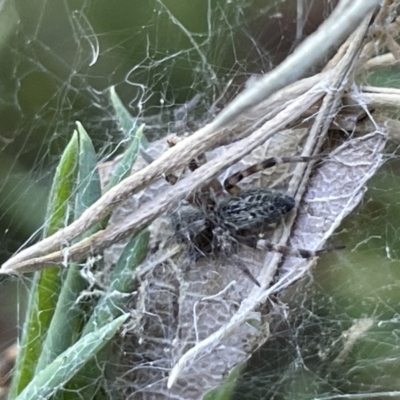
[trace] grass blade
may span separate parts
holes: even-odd
[[[85,335],[102,326],[110,320],[121,314],[126,302],[127,295],[131,294],[133,290],[135,271],[145,258],[147,254],[147,249],[150,235],[148,230],[144,230],[137,234],[127,245],[121,255],[111,275],[108,293],[105,293],[96,307],[92,316],[84,328],[82,335]]]
[[[109,288],[99,301],[90,319],[86,325],[82,333],[82,337],[88,335],[102,327],[125,311],[127,302],[134,288],[134,282],[135,270],[142,262],[146,256],[149,238],[149,230],[144,230],[135,236],[127,245],[121,255],[111,275]],[[67,390],[63,392],[62,400],[72,400],[76,398],[76,392],[78,389],[82,399],[92,399],[100,389],[105,378],[104,373],[108,365],[106,364],[109,359],[109,346],[105,346],[99,353],[95,360],[89,361],[86,369],[80,371],[66,386]],[[112,374],[111,368],[108,375]]]
[[[54,359],[50,364],[40,371],[18,397],[17,400],[47,399],[60,389],[93,357],[110,341],[130,314],[124,314],[101,328],[83,337],[76,343]]]
[[[56,267],[35,273],[30,293],[28,307],[14,373],[9,395],[9,399],[14,399],[32,379],[38,358],[42,350],[42,345],[54,313],[61,285],[61,271]],[[78,151],[78,135],[74,133],[61,158],[55,174],[49,200],[46,219],[47,223],[44,230],[44,237],[49,236],[68,223],[70,211],[69,202],[72,197],[77,173]]]
[[[129,176],[130,172],[139,152],[140,146],[143,136],[143,131],[144,125],[141,125],[135,132],[133,136],[130,144],[128,148],[125,152],[123,157],[115,169],[111,178],[105,189],[107,191],[128,176]]]
[[[78,298],[87,287],[87,281],[81,276],[81,267],[75,263],[69,266],[66,278],[61,290],[55,313],[50,325],[46,339],[43,345],[43,349],[36,368],[36,374],[37,374],[76,341],[80,334],[85,315],[88,311],[76,303]],[[75,218],[79,217],[85,209],[98,199],[101,193],[100,185],[100,181],[97,170],[97,162],[95,152],[93,146],[89,137],[81,124],[77,122],[79,143],[79,153],[78,176],[77,187],[75,201]],[[86,235],[93,231],[97,227],[93,227]]]
[[[137,125],[137,119],[131,116],[131,115],[126,108],[118,96],[115,90],[114,85],[110,89],[110,98],[117,118],[117,122],[125,137],[132,137]]]

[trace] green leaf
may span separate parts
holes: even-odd
[[[125,311],[127,301],[134,288],[135,280],[134,280],[136,268],[140,265],[147,255],[149,236],[149,230],[143,230],[134,237],[129,242],[122,253],[111,275],[109,288],[99,301],[90,319],[86,325],[82,333],[82,337],[91,333],[108,323]],[[103,372],[106,368],[106,363],[109,358],[109,349],[107,345],[98,355],[96,359],[89,361],[87,367],[74,377],[67,385],[68,390],[64,392],[63,400],[73,399],[75,391],[79,389],[80,396],[85,399],[92,399],[101,386],[102,382],[101,378],[104,374]]]
[[[243,369],[244,365],[238,365],[233,368],[230,372],[228,376],[220,385],[220,386],[214,389],[209,392],[204,396],[204,400],[229,400],[233,392],[238,378],[239,378],[240,374]]]
[[[84,320],[84,315],[90,314],[89,310],[84,310],[82,305],[77,304],[77,299],[87,287],[87,281],[81,276],[81,266],[75,263],[68,266],[67,276],[63,284],[54,315],[50,325],[46,339],[43,345],[43,349],[36,367],[36,374],[40,372],[44,367],[50,363],[60,354],[75,342],[79,336]],[[81,215],[83,211],[99,198],[101,194],[100,181],[98,176],[96,154],[90,139],[82,126],[78,121],[77,126],[77,130],[79,141],[79,154],[78,175],[75,198],[75,219]],[[81,238],[89,235],[97,228],[93,227],[90,231],[86,232]]]
[[[105,189],[105,192],[120,182],[128,176],[137,158],[139,152],[140,146],[141,140],[142,142],[144,123],[136,130],[133,136],[130,144],[128,148],[125,152],[121,160],[116,167],[110,180]]]
[[[79,160],[78,181],[75,206],[75,219],[79,218],[85,210],[101,197],[101,189],[99,173],[97,167],[97,157],[91,139],[79,121],[78,120],[77,125],[79,141]]]
[[[127,137],[132,137],[136,127],[137,119],[132,117],[123,104],[117,94],[114,86],[111,86],[109,91],[110,93],[110,97],[117,119],[118,124],[123,133]]]
[[[22,392],[17,398],[17,400],[47,399],[54,394],[61,388],[93,357],[110,341],[130,314],[124,314],[101,328],[83,337],[76,343],[54,359],[51,363],[42,369]]]
[[[38,358],[42,349],[42,345],[54,313],[61,285],[61,270],[56,267],[35,273],[30,293],[30,297],[19,350],[13,375],[12,383],[8,399],[14,399],[32,379]],[[58,165],[54,178],[49,200],[46,219],[47,223],[44,230],[44,238],[50,235],[66,225],[70,212],[69,202],[72,197],[77,174],[78,152],[78,139],[75,131],[65,150]]]
[[[127,296],[133,291],[134,285],[135,270],[140,265],[147,255],[148,244],[150,235],[148,230],[143,230],[133,237],[124,249],[111,275],[109,287],[108,291],[102,296],[91,317],[84,329],[82,335],[87,334],[109,322],[112,319],[121,314],[126,303]]]

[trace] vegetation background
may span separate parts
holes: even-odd
[[[212,102],[232,80],[227,96],[232,97],[253,74],[265,73],[276,65],[331,12],[337,2],[329,0],[246,1],[238,0],[93,1],[3,0],[0,4],[0,50],[1,54],[0,83],[0,263],[5,262],[24,242],[38,239],[37,231],[42,226],[52,177],[60,156],[71,136],[76,120],[82,121],[96,148],[100,159],[105,160],[121,151],[120,138],[106,93],[112,84],[131,113],[147,123],[151,140],[172,130],[174,110],[198,94],[204,95],[192,120],[209,109]],[[284,327],[253,360],[251,365],[261,378],[254,381],[252,369],[243,379],[242,386],[236,391],[239,399],[248,384],[255,397],[260,393],[266,396],[265,386],[273,387],[277,371],[286,369],[292,360],[290,347],[294,353],[297,345],[321,350],[320,337],[349,329],[355,319],[370,318],[376,322],[367,337],[359,342],[347,363],[333,372],[310,350],[305,360],[308,369],[281,377],[280,385],[290,381],[288,392],[299,393],[318,377],[328,386],[336,379],[338,390],[353,392],[363,385],[387,390],[398,388],[399,363],[383,363],[389,356],[398,361],[400,350],[398,313],[400,296],[399,229],[400,217],[398,160],[394,143],[388,151],[388,161],[371,183],[363,203],[346,221],[337,234],[347,249],[339,255],[334,270],[328,257],[320,263],[304,289],[310,291],[309,304],[297,304],[295,292],[288,302],[296,312],[292,326]],[[30,278],[23,282],[0,282],[0,349],[14,342],[23,320],[23,301]],[[399,87],[400,72],[397,66],[368,77],[370,83],[382,86]],[[299,3],[303,6],[304,15],[299,19]],[[277,353],[278,348],[285,348],[284,357]],[[334,342],[327,340],[327,348]],[[275,360],[268,364],[265,359]]]

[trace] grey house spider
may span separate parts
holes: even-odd
[[[254,165],[227,178],[223,184],[225,191],[229,193],[232,197],[220,199],[212,189],[210,197],[203,194],[191,199],[194,204],[176,212],[172,215],[173,225],[177,238],[188,246],[190,254],[195,258],[212,254],[216,252],[222,253],[226,257],[233,257],[239,267],[256,285],[260,286],[260,284],[247,267],[236,255],[235,244],[240,243],[255,248],[263,232],[284,220],[286,216],[295,206],[294,198],[281,192],[267,188],[259,188],[240,191],[237,185],[242,179],[255,173],[282,163],[305,162],[320,159],[326,155],[318,155],[309,157],[298,156],[288,157],[272,157]],[[292,249],[288,247],[266,242],[263,247],[269,251],[278,252],[284,255],[303,258],[311,258],[324,252],[332,250],[332,248],[313,251],[302,249]],[[192,161],[190,169],[196,169],[196,164]],[[214,190],[215,186],[214,180],[210,185]]]

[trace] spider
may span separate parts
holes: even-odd
[[[202,194],[194,199],[195,204],[178,211],[172,215],[173,226],[176,233],[176,237],[187,244],[195,258],[216,252],[220,252],[226,257],[233,257],[242,271],[259,287],[260,284],[247,267],[235,254],[234,243],[242,243],[248,246],[255,248],[263,232],[268,228],[274,227],[280,222],[284,220],[286,216],[295,206],[295,199],[287,194],[268,188],[259,188],[240,191],[237,185],[242,179],[255,173],[282,163],[305,162],[321,159],[325,154],[314,156],[272,157],[254,165],[227,178],[223,184],[225,191],[232,195],[228,198],[220,199],[215,195],[205,199]],[[266,242],[263,247],[269,251],[278,252],[286,255],[303,258],[310,258],[330,250],[326,249],[311,251],[300,249],[294,250],[288,247]],[[190,170],[196,169],[196,162],[191,162]],[[215,181],[210,186],[215,186]]]

